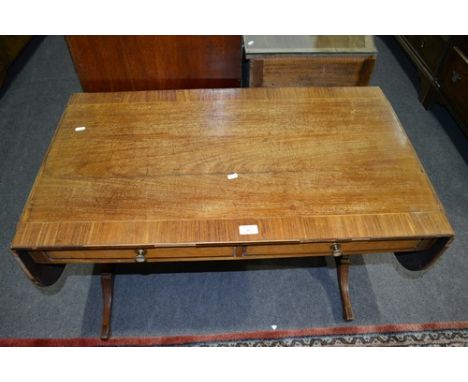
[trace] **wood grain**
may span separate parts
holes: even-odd
[[[325,256],[330,254],[330,243],[324,242],[306,243],[257,245],[219,246],[200,246],[162,247],[145,249],[145,262],[162,261],[182,261],[204,259],[235,259],[279,257]],[[86,249],[39,251],[33,251],[32,256],[35,261],[42,264],[55,263],[78,263],[89,262],[93,263],[108,262],[135,262],[138,251],[134,249]],[[395,252],[403,252],[423,250],[433,244],[434,239],[416,239],[410,240],[397,239],[393,240],[383,240],[343,242],[341,246],[343,253],[347,255],[366,253]]]
[[[47,250],[158,247],[209,245],[232,246],[247,244],[311,243],[362,240],[451,238],[453,232],[427,176],[393,110],[379,88],[349,88],[308,88],[197,90],[97,94],[75,94],[71,99],[57,130],[21,217],[12,245],[13,249]],[[259,235],[239,235],[239,225],[258,224]],[[238,179],[226,179],[229,172],[238,172]],[[75,127],[87,127],[84,131],[76,132]]]
[[[250,87],[281,87],[310,86],[359,86],[368,85],[375,62],[377,52],[371,36],[325,36],[244,36],[245,57],[248,62]]]
[[[368,85],[373,69],[375,62],[375,55],[326,55],[322,56],[304,55],[259,55],[250,57],[249,62],[249,87],[275,87],[298,86],[363,86]]]
[[[103,319],[101,329],[101,334],[100,336],[101,340],[109,340],[111,333],[111,315],[112,309],[113,293],[114,275],[112,271],[112,266],[109,266],[108,269],[101,273],[101,286],[103,301]]]
[[[67,36],[67,40],[70,51],[84,91],[91,92],[102,92],[165,89],[239,87],[241,78],[241,36]]]
[[[349,272],[350,260],[349,256],[338,256],[340,257],[335,257],[337,273],[338,281],[342,304],[343,317],[345,321],[350,321],[354,319],[351,303],[349,289]]]

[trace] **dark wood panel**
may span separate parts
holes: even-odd
[[[466,82],[468,46],[468,38],[464,36],[397,36],[397,40],[416,66],[421,81],[419,99],[425,108],[429,108],[435,103],[439,103],[445,106],[459,124],[464,134],[468,136],[466,99],[468,99]]]
[[[32,38],[31,36],[0,36],[0,87],[2,86],[4,81],[9,67],[19,55],[24,48]]]
[[[444,53],[446,46],[446,44],[441,36],[435,36],[430,35],[428,36],[405,36],[407,40],[423,61],[427,66],[431,73],[435,73],[440,63]]]
[[[465,125],[468,124],[468,112],[467,108],[468,92],[468,63],[465,56],[459,47],[454,47],[449,54],[445,63],[447,70],[441,75],[441,90],[450,102],[453,108],[455,108],[458,112],[460,117]]]
[[[84,91],[91,92],[123,91],[163,89],[240,87],[241,75],[241,36],[67,36],[67,40],[70,51]]]

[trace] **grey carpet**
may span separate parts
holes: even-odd
[[[457,236],[449,251],[430,269],[424,272],[412,273],[403,269],[391,253],[355,258],[350,276],[352,301],[356,318],[352,323],[343,323],[334,265],[326,260],[261,261],[224,264],[222,270],[211,263],[154,265],[145,275],[131,274],[135,266],[126,267],[116,278],[112,326],[114,336],[149,336],[266,330],[275,324],[278,329],[371,324],[468,320],[468,259],[465,253],[468,243],[468,192],[467,141],[445,108],[437,106],[427,112],[417,100],[418,80],[415,70],[392,38],[376,38],[379,55],[371,84],[381,87],[393,105],[444,205]],[[37,288],[25,277],[9,252],[9,245],[18,219],[57,123],[71,93],[81,90],[67,47],[62,37],[49,37],[35,41],[15,65],[12,78],[0,94],[0,279],[0,337],[68,337],[98,336],[101,316],[100,283],[91,266],[68,266],[58,284],[48,288]]]

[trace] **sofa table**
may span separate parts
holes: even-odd
[[[336,261],[344,318],[353,319],[348,287],[349,262],[353,255],[393,251],[402,265],[409,270],[420,270],[430,265],[451,242],[453,232],[435,192],[409,140],[389,103],[378,87],[344,87],[340,88],[259,88],[212,90],[189,90],[110,93],[79,93],[72,96],[57,129],[21,216],[11,247],[14,255],[28,277],[38,285],[47,286],[57,281],[67,263],[110,264],[173,261],[228,260],[317,256],[333,256]],[[110,337],[113,272],[104,272],[101,277],[104,301],[102,339]]]

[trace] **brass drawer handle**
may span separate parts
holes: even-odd
[[[451,79],[453,83],[455,83],[462,79],[461,75],[457,72],[454,70],[452,71],[452,75]]]
[[[339,257],[343,255],[342,249],[341,248],[341,244],[337,243],[333,243],[330,248],[334,257]]]
[[[139,263],[143,263],[146,262],[146,250],[142,249],[139,249],[135,252],[137,252],[137,255],[135,257],[135,261]]]

